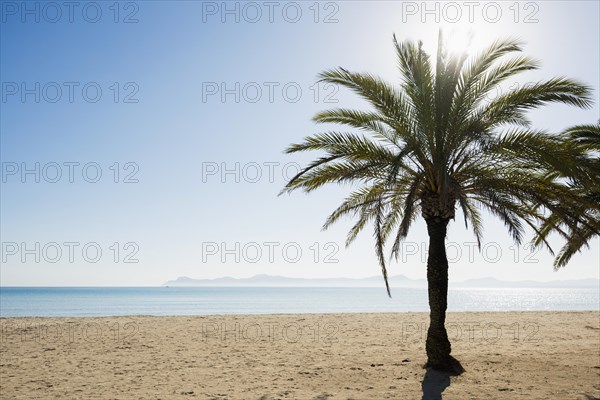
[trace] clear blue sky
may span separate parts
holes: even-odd
[[[336,66],[375,73],[393,82],[398,80],[391,39],[394,32],[400,39],[423,39],[428,50],[434,50],[440,26],[460,49],[466,32],[473,32],[471,52],[498,37],[517,36],[526,41],[526,53],[542,60],[542,70],[522,77],[521,83],[558,75],[577,78],[593,86],[596,105],[588,111],[552,105],[531,114],[536,127],[556,131],[574,124],[595,122],[599,117],[599,2],[566,1],[481,3],[472,10],[460,1],[457,7],[431,2],[424,11],[420,2],[345,2],[251,3],[222,2],[158,1],[81,3],[72,10],[59,1],[60,10],[41,2],[2,2],[0,47],[2,94],[0,126],[3,176],[1,202],[3,257],[0,281],[1,285],[155,285],[182,275],[199,278],[228,276],[244,277],[262,273],[301,277],[368,276],[380,274],[367,231],[349,249],[343,249],[348,222],[322,233],[321,223],[349,190],[344,187],[332,187],[307,196],[301,193],[276,197],[289,174],[310,157],[286,156],[281,150],[320,129],[309,120],[316,111],[337,106],[364,106],[351,93],[314,85],[319,71]],[[461,259],[453,243],[448,255],[458,258],[451,266],[451,281],[490,276],[508,280],[529,279],[545,280],[598,277],[600,265],[599,242],[573,259],[566,269],[553,273],[551,257],[543,250],[533,256],[522,246],[517,253],[501,223],[489,217],[485,223],[486,254],[470,257],[467,243],[474,240],[459,221],[452,224],[447,241],[461,245]],[[391,265],[390,272],[420,279],[426,274],[421,254]],[[424,223],[418,223],[409,237],[408,251],[427,242]],[[39,184],[34,173],[21,175],[23,167],[34,170],[39,162]],[[239,170],[223,175],[223,167],[234,171],[238,162]],[[137,263],[123,262],[130,253]],[[97,247],[103,254],[93,263]],[[62,175],[56,178],[57,164]]]

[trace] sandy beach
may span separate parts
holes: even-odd
[[[597,399],[600,395],[600,314],[596,312],[512,312],[508,313],[451,313],[448,317],[448,328],[455,354],[467,371],[458,378],[429,373],[426,379],[424,346],[428,316],[422,313],[275,315],[255,315],[186,317],[28,318],[5,318],[1,320],[0,394],[3,399],[302,399],[435,399],[443,389],[443,399]]]

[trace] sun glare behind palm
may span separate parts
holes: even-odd
[[[456,27],[444,35],[444,39],[445,47],[450,54],[461,54],[472,55],[474,50],[476,50],[475,36],[475,32],[471,29],[470,29]]]

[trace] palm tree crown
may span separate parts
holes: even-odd
[[[544,222],[535,239],[535,243],[539,245],[548,237],[550,233],[556,232],[567,241],[556,257],[554,265],[556,269],[560,268],[566,265],[573,255],[585,247],[589,247],[589,241],[600,233],[600,120],[597,124],[578,125],[570,128],[565,131],[562,137],[564,143],[565,151],[571,155],[571,165],[562,165],[554,172],[560,174],[562,178],[566,180],[570,191],[580,197],[579,204],[574,204],[579,213],[579,221],[569,219],[558,213],[552,213]]]
[[[564,223],[575,228],[577,217],[568,205],[578,201],[558,175],[547,173],[549,165],[563,165],[567,154],[558,153],[560,138],[531,128],[525,112],[547,103],[558,102],[586,108],[591,104],[590,88],[576,81],[565,78],[554,78],[510,90],[489,101],[488,94],[517,73],[538,69],[538,62],[521,54],[521,43],[516,40],[499,40],[471,60],[464,55],[449,55],[445,50],[440,36],[435,66],[419,43],[393,41],[402,80],[400,86],[393,86],[368,73],[354,73],[340,67],[320,74],[321,80],[351,89],[372,105],[372,110],[366,111],[338,108],[320,112],[313,118],[316,123],[339,123],[360,132],[329,131],[308,137],[302,143],[289,146],[287,153],[320,150],[326,153],[311,163],[289,181],[283,192],[301,188],[308,192],[330,183],[356,183],[360,184],[327,219],[324,229],[345,215],[357,216],[357,220],[347,236],[347,246],[367,224],[373,223],[377,254],[389,295],[384,250],[386,239],[393,237],[392,255],[398,256],[399,245],[419,213],[427,220],[448,220],[454,218],[456,205],[461,208],[466,225],[470,225],[479,243],[482,235],[481,209],[486,210],[502,219],[515,241],[521,242],[526,224],[538,232],[538,224],[545,220],[542,207],[564,217]]]

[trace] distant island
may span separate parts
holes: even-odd
[[[166,282],[161,286],[186,287],[379,287],[383,284],[381,276],[375,276],[364,278],[296,278],[261,274],[246,278],[223,277],[212,279],[195,279],[187,277],[182,277]],[[450,282],[450,287],[459,288],[600,288],[600,280],[596,279],[559,280],[543,282],[529,280],[523,281],[504,281],[489,277],[489,278],[472,279],[459,282]],[[427,288],[427,283],[425,279],[410,279],[400,274],[389,278],[390,285],[394,287],[417,288]]]

